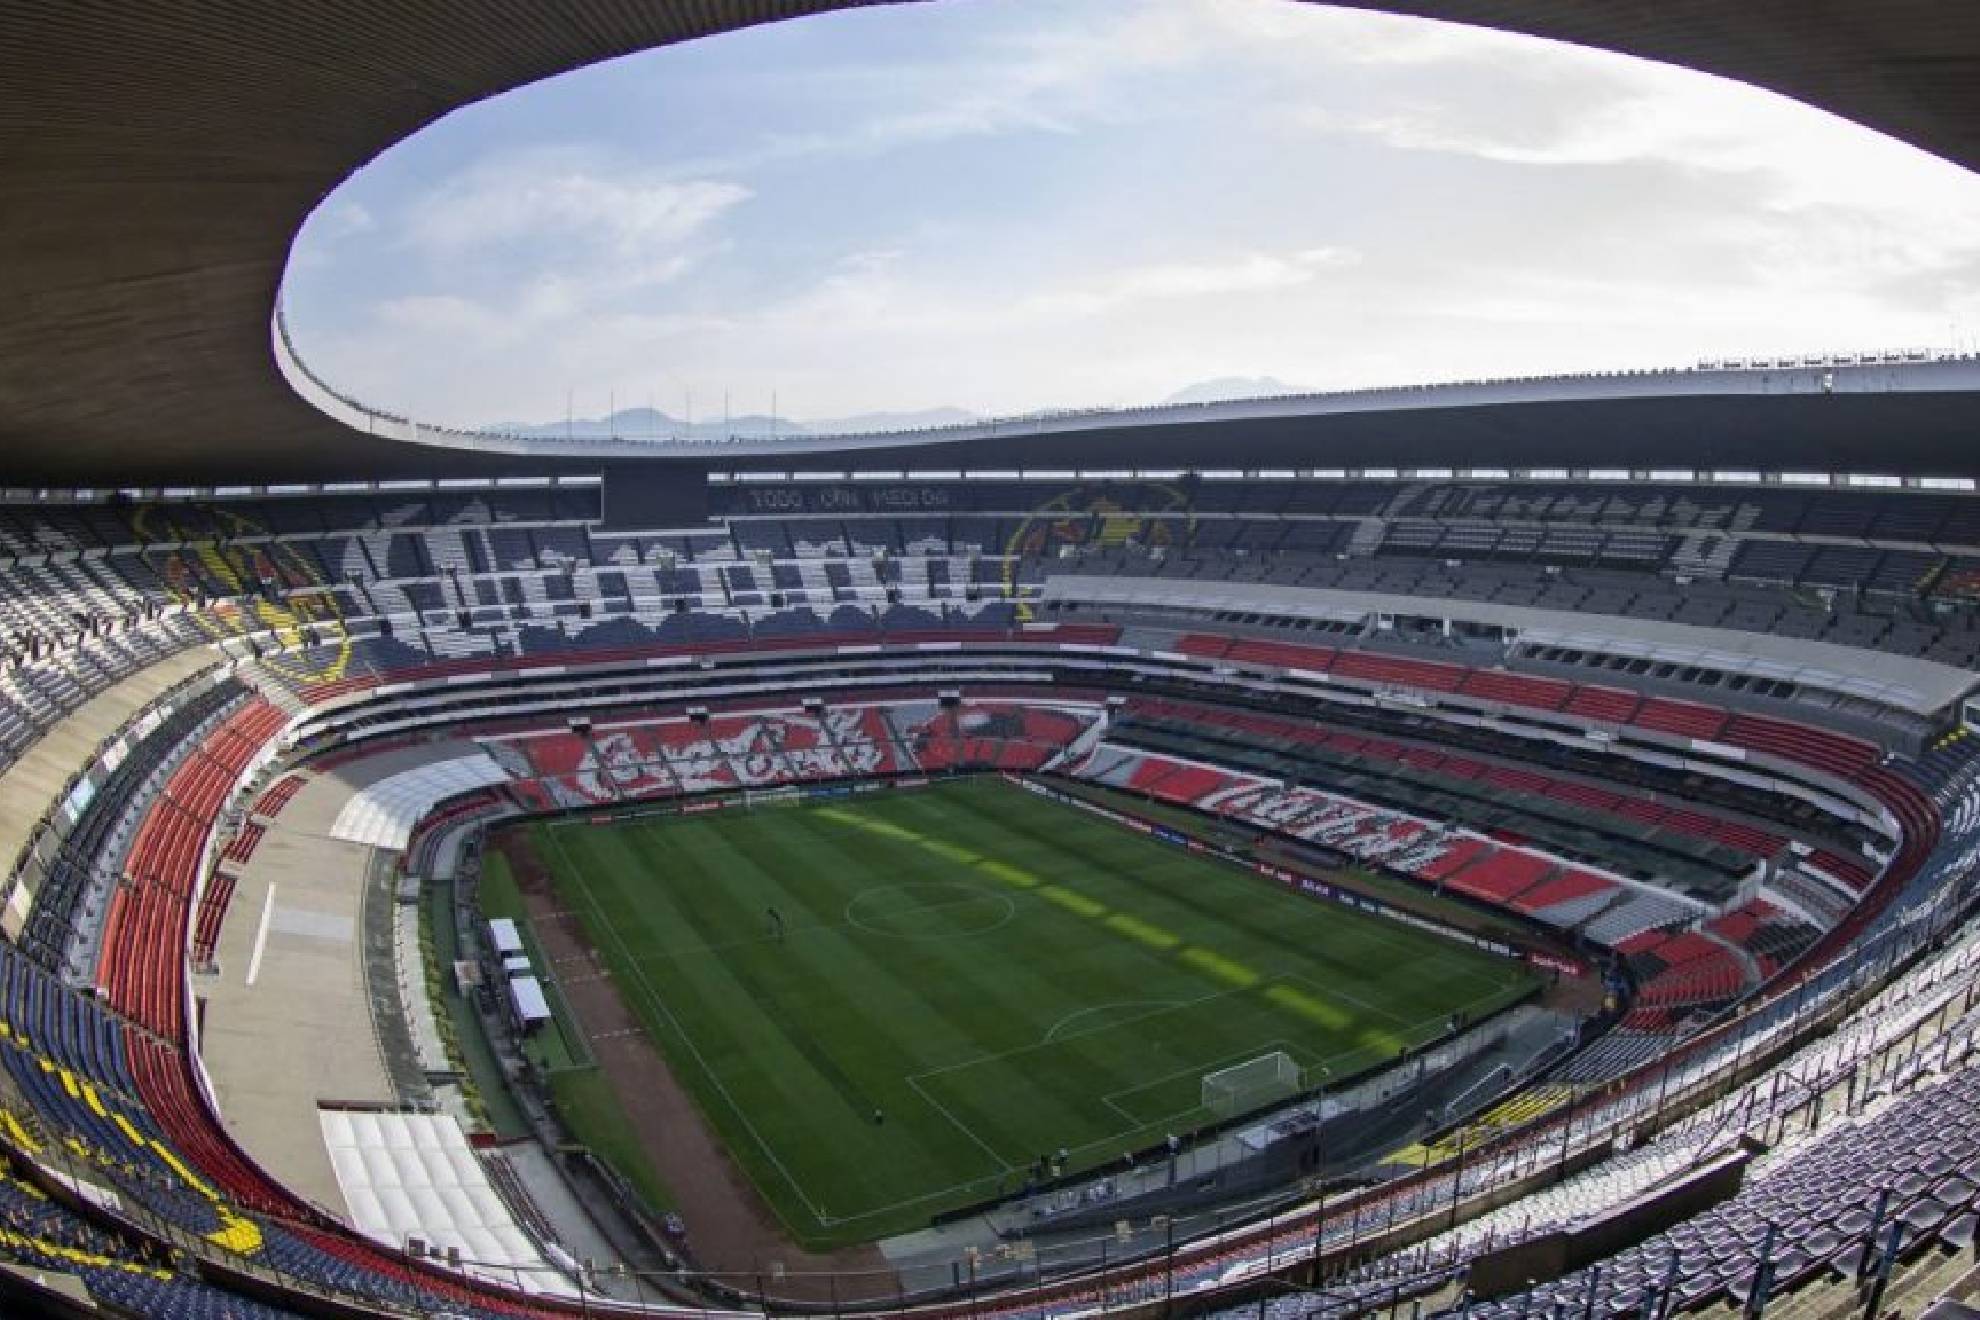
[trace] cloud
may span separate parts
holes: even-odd
[[[502,245],[536,244],[601,249],[623,256],[684,243],[752,195],[749,188],[733,181],[709,179],[674,180],[649,169],[615,173],[579,152],[550,150],[515,153],[492,158],[448,178],[411,202],[404,216],[404,237],[416,246],[446,256]]]
[[[957,404],[984,411],[1151,400],[1208,375],[1272,375],[1331,387],[1924,341],[1958,317],[1980,318],[1980,179],[1889,140],[1755,89],[1589,50],[1388,15],[1261,0],[1038,0],[1022,6],[969,5],[858,12],[717,39],[746,43],[683,93],[671,80],[714,42],[638,55],[639,84],[677,88],[654,106],[567,98],[560,145],[521,147],[472,136],[477,108],[442,121],[462,169],[401,171],[399,192],[359,187],[330,200],[305,237],[338,235],[336,276],[315,283],[349,311],[303,347],[331,379],[398,411],[455,423],[561,415],[567,388],[591,404],[732,390],[759,411],[774,388],[794,416]],[[291,275],[313,270],[304,242]]]
[[[1233,257],[1195,262],[1166,262],[1127,268],[1064,290],[1040,292],[1018,305],[1023,316],[1091,315],[1139,302],[1205,298],[1293,289],[1311,282],[1325,270],[1351,265],[1358,259],[1356,254],[1341,248],[1319,247],[1284,253],[1248,252]]]
[[[731,246],[721,222],[754,194],[737,181],[672,178],[653,166],[580,145],[486,152],[463,170],[406,189],[385,212],[360,204],[393,284],[352,302],[341,322],[304,341],[304,352],[326,376],[385,406],[447,424],[472,424],[492,415],[533,415],[546,392],[611,373],[650,376],[655,349],[690,332],[706,332],[720,320],[656,306],[654,301]],[[307,260],[297,270],[320,274]]]
[[[853,59],[791,72],[784,85],[800,98],[858,110],[827,126],[766,133],[747,149],[681,163],[683,168],[705,172],[744,172],[795,159],[872,158],[905,147],[1027,134],[1070,135],[1095,124],[1145,121],[1168,113],[1164,98],[1143,95],[1149,83],[1215,65],[1237,50],[1255,52],[1261,43],[1298,37],[1311,53],[1347,32],[1361,35],[1356,47],[1373,53],[1384,48],[1367,16],[1269,0],[1141,0],[1133,4],[1037,3],[995,11],[1004,19],[954,47],[906,53],[890,48],[886,61]],[[1322,13],[1332,18],[1319,40],[1309,18]]]
[[[348,240],[369,235],[377,228],[376,218],[369,208],[354,199],[334,197],[321,205],[308,216],[292,252],[291,262],[298,268],[326,272],[335,264],[337,252],[347,245]]]
[[[1117,315],[1141,305],[1184,301],[1213,302],[1226,298],[1290,290],[1312,282],[1328,271],[1354,266],[1359,255],[1341,248],[1317,247],[1284,252],[1247,252],[1206,256],[1199,260],[1146,263],[1080,274],[1062,283],[1015,292],[997,282],[971,282],[952,271],[909,270],[899,250],[863,251],[846,258],[806,290],[764,308],[752,319],[769,335],[858,334],[878,336],[956,336],[959,332],[1009,334]]]
[[[325,236],[333,240],[369,233],[377,228],[376,219],[368,208],[359,202],[347,200],[328,205],[324,208],[322,220]]]
[[[1314,131],[1359,135],[1400,150],[1462,155],[1502,164],[1539,167],[1604,167],[1654,160],[1685,169],[1754,175],[1770,190],[1764,204],[1781,208],[1847,204],[1877,213],[1980,206],[1980,178],[1888,137],[1772,92],[1700,73],[1605,52],[1444,24],[1427,24],[1438,33],[1424,48],[1425,63],[1439,66],[1433,78],[1423,69],[1391,70],[1376,110],[1302,104],[1295,119]]]

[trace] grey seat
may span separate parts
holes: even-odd
[[[1931,1178],[1918,1171],[1906,1172],[1892,1187],[1894,1197],[1901,1200],[1917,1196],[1921,1192],[1930,1184]]]
[[[1871,1227],[1872,1217],[1868,1211],[1858,1208],[1847,1211],[1836,1219],[1835,1224],[1836,1229],[1846,1236],[1854,1236],[1863,1234]]]
[[[1976,1229],[1980,1229],[1980,1217],[1969,1211],[1958,1215],[1943,1223],[1936,1232],[1936,1238],[1943,1245],[1961,1253],[1970,1252],[1973,1248],[1976,1235]]]
[[[1863,1243],[1857,1242],[1827,1258],[1827,1268],[1840,1279],[1847,1280],[1859,1277],[1867,1254],[1867,1249]]]
[[[1898,1217],[1914,1234],[1921,1236],[1931,1235],[1954,1214],[1954,1208],[1931,1197],[1922,1197],[1904,1209]]]
[[[1920,1315],[1920,1320],[1980,1320],[1980,1309],[1950,1298],[1942,1297],[1928,1306]]]
[[[1966,1203],[1972,1199],[1980,1186],[1962,1175],[1955,1174],[1942,1180],[1931,1188],[1931,1195],[1936,1199],[1951,1205]]]

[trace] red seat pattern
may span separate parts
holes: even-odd
[[[1564,680],[1515,674],[1494,670],[1473,670],[1465,678],[1457,689],[1466,695],[1511,704],[1546,710],[1558,710],[1567,702],[1574,686]]]
[[[1578,781],[1562,780],[1550,780],[1542,791],[1551,798],[1585,809],[1619,815],[1626,814],[1624,809],[1632,800],[1620,793]]]
[[[1880,877],[1872,877],[1867,867],[1829,854],[1817,854],[1810,862],[1866,895],[1866,901],[1802,953],[1801,966],[1816,966],[1855,937],[1887,900],[1913,876],[1938,839],[1942,822],[1932,800],[1905,777],[1881,768],[1876,747],[1852,738],[1774,718],[1730,713],[1697,703],[1640,697],[1619,689],[1575,685],[1561,711],[1581,717],[1726,742],[1853,782],[1884,804],[1900,823],[1899,847]],[[1772,831],[1704,813],[1620,797],[1611,804],[1618,814],[1661,827],[1697,833],[1759,856],[1775,856],[1787,843]],[[1386,658],[1345,651],[1336,656],[1330,672],[1336,677],[1397,682],[1401,671]],[[1395,749],[1397,759],[1453,776],[1475,778],[1483,772],[1456,756]],[[1423,668],[1421,687],[1448,691],[1453,681],[1470,682],[1479,671],[1417,661]],[[1316,733],[1292,735],[1351,753],[1382,754],[1395,744]],[[1543,791],[1599,809],[1600,790],[1567,789],[1564,796],[1551,784]],[[1536,692],[1494,688],[1511,702],[1542,700]],[[1158,712],[1182,709],[1177,703],[1131,703],[1130,709]],[[1212,653],[1215,638],[1200,634],[1191,644],[1200,654]],[[1754,952],[1762,971],[1770,973],[1779,965],[1770,955]]]
[[[1617,951],[1626,955],[1633,955],[1650,952],[1670,938],[1665,931],[1654,927],[1639,931],[1618,942],[1613,946]]]
[[[1869,884],[1871,877],[1870,869],[1863,863],[1827,850],[1815,850],[1807,859],[1807,864],[1842,883],[1854,892],[1862,892]]]
[[[1229,730],[1262,739],[1323,747],[1338,754],[1390,761],[1442,776],[1485,783],[1498,788],[1567,803],[1585,812],[1604,812],[1646,824],[1713,840],[1758,857],[1772,857],[1786,844],[1784,839],[1756,827],[1715,817],[1697,809],[1669,807],[1581,781],[1559,778],[1541,771],[1479,760],[1464,754],[1338,730],[1276,716],[1160,698],[1135,697],[1126,704],[1129,715]]]
[[[1034,623],[1021,624],[1017,640],[1037,640],[1058,645],[1111,645],[1118,642],[1121,632],[1119,625],[1100,623]],[[891,638],[900,634],[887,634]],[[941,634],[945,640],[949,634]]]
[[[1544,794],[1551,781],[1548,776],[1530,770],[1500,765],[1490,765],[1485,768],[1480,776],[1481,782],[1512,791],[1537,795]]]
[[[1434,880],[1443,881],[1471,863],[1492,846],[1483,840],[1469,837],[1465,837],[1456,841],[1444,855],[1420,868],[1419,874]]]
[[[312,704],[321,705],[340,697],[369,689],[384,681],[378,674],[363,674],[307,684],[305,694]]]
[[[1283,668],[1325,672],[1334,661],[1337,653],[1333,648],[1311,646],[1267,640],[1246,638],[1234,641],[1226,654],[1227,659]]]
[[[1506,904],[1553,869],[1554,863],[1547,859],[1508,848],[1497,848],[1451,876],[1445,883],[1450,887],[1497,904]]]
[[[235,888],[236,880],[230,872],[216,871],[209,879],[202,897],[195,923],[192,950],[193,962],[199,967],[211,962],[224,914]]]
[[[244,863],[249,861],[266,831],[264,826],[255,822],[248,822],[228,844],[222,855],[224,860],[237,863]]]
[[[1425,824],[1306,788],[1288,789],[1258,776],[1179,761],[1158,753],[1109,744],[1090,761],[1136,790],[1342,850],[1369,863],[1442,884],[1450,891],[1530,915],[1591,898],[1598,907],[1621,886],[1604,876],[1521,848],[1464,835],[1434,840]],[[1616,946],[1627,955],[1652,955],[1651,974],[1642,989],[1652,1006],[1683,1012],[1722,1003],[1754,987],[1745,964],[1722,939],[1742,945],[1765,978],[1779,969],[1772,952],[1797,953],[1813,928],[1774,926],[1772,906],[1755,901],[1712,929],[1721,939],[1694,932],[1676,934],[1654,928],[1633,934]],[[1137,699],[1128,706],[1136,714],[1193,712],[1198,708],[1164,699]],[[1341,734],[1359,748],[1411,752],[1383,739]],[[1273,724],[1271,718],[1238,712],[1219,712],[1224,721]],[[1275,736],[1289,729],[1274,725],[1263,732]],[[1656,807],[1659,820],[1671,815],[1670,809]],[[1410,846],[1431,837],[1430,848]],[[1502,782],[1524,785],[1517,776]]]
[[[1186,763],[1156,752],[1104,743],[1076,775],[1104,766],[1100,780],[1323,846],[1394,871],[1421,876],[1453,869],[1489,846],[1468,836],[1433,837],[1433,827],[1413,818],[1306,787],[1291,788],[1253,774]]]
[[[530,810],[553,810],[696,793],[964,768],[1028,772],[1042,767],[1098,721],[1100,706],[1073,705],[1078,693],[1061,689],[1036,693],[1054,703],[966,698],[953,710],[935,706],[924,691],[907,691],[901,704],[834,705],[818,715],[759,702],[723,707],[701,722],[677,714],[617,720],[584,736],[566,731],[490,737],[483,743],[516,779],[512,792]]]
[[[1339,654],[1333,667],[1334,674],[1380,683],[1439,691],[1455,691],[1470,671],[1461,666],[1360,652],[1344,652]]]
[[[1569,687],[1563,702],[1554,681],[1529,681],[1530,677],[1352,651],[1328,651],[1323,647],[1290,647],[1319,666],[1321,654],[1333,657],[1327,668],[1335,677],[1439,691],[1462,691],[1515,705],[1723,742],[1762,752],[1866,786],[1884,784],[1887,804],[1905,799],[1912,823],[1936,835],[1936,809],[1895,775],[1876,780],[1878,749],[1856,738],[1760,714],[1731,714],[1721,708],[1578,683]],[[1771,831],[1701,813],[1686,813],[1672,820],[1662,807],[1618,796],[1614,808],[1619,813],[1707,837],[1760,857],[1773,857],[1787,842]],[[1210,633],[1190,633],[1179,645],[1193,655],[1227,655],[1241,645],[1258,645]],[[1547,795],[1580,802],[1600,810],[1600,790],[1558,790],[1549,786]],[[1477,778],[1461,757],[1436,762],[1413,761],[1462,778]],[[1836,876],[1863,892],[1872,880],[1867,870],[1844,863],[1849,877]]]
[[[1233,639],[1221,635],[1187,634],[1180,637],[1175,644],[1179,653],[1200,658],[1217,659],[1226,655],[1233,643]]]
[[[118,1011],[170,1039],[180,1039],[184,1025],[182,969],[193,896],[198,887],[201,856],[227,797],[259,750],[286,724],[287,716],[257,696],[222,721],[174,772],[141,821],[126,862],[127,894],[112,910],[98,964],[98,984]],[[208,884],[197,929],[206,940],[205,956],[210,956],[233,885]]]
[[[1713,919],[1706,924],[1707,929],[1735,943],[1745,944],[1752,938],[1766,920],[1775,915],[1776,910],[1764,900],[1755,899]]]
[[[1689,702],[1650,696],[1644,700],[1628,721],[1639,727],[1696,738],[1712,739],[1717,737],[1726,725],[1726,713],[1720,709]]]
[[[1655,956],[1668,965],[1675,965],[1700,959],[1721,956],[1726,952],[1718,943],[1697,932],[1684,932],[1670,937],[1654,949]]]
[[[284,775],[263,793],[254,805],[253,814],[268,818],[275,818],[308,781],[302,775]]]
[[[1784,850],[1787,842],[1784,837],[1759,827],[1735,821],[1711,819],[1711,836],[1728,845],[1764,858],[1771,858]]]
[[[1852,779],[1875,763],[1879,756],[1877,748],[1857,739],[1773,718],[1739,713],[1732,717],[1727,739],[1743,746],[1828,771],[1844,779]]]
[[[1512,904],[1519,909],[1530,913],[1611,890],[1618,887],[1605,877],[1574,867],[1566,867],[1517,896]]]
[[[1598,686],[1577,684],[1563,708],[1566,713],[1604,722],[1619,724],[1629,722],[1640,703],[1639,695],[1627,691]]]
[[[1745,972],[1730,951],[1713,944],[1711,953],[1657,976],[1639,990],[1637,1004],[1652,1008],[1703,1007],[1725,1002],[1743,993],[1747,986]]]
[[[1166,801],[1183,805],[1195,805],[1201,800],[1237,786],[1241,781],[1231,775],[1212,769],[1183,762],[1164,759],[1150,768],[1145,779],[1137,772],[1136,780],[1131,780],[1131,787]]]

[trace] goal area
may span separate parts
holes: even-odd
[[[1222,1118],[1232,1117],[1295,1095],[1301,1090],[1301,1068],[1286,1051],[1281,1050],[1204,1074],[1201,1084],[1201,1106]]]

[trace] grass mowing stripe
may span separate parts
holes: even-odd
[[[1524,981],[1499,974],[1486,955],[1349,910],[1315,903],[1248,874],[989,779],[801,805],[584,827],[551,826],[547,859],[576,906],[682,1081],[800,1242],[823,1247],[920,1226],[933,1211],[990,1195],[1003,1168],[1065,1145],[1087,1166],[1201,1121],[1200,1078],[1206,1070],[1283,1047],[1305,1066],[1332,1059],[1340,1073],[1424,1038],[1483,985],[1510,996]],[[769,906],[784,916],[784,938],[769,938]]]
[[[930,836],[924,830],[904,828],[892,822],[863,822],[847,813],[824,809],[820,816],[866,829],[868,833],[901,842],[904,846],[927,848]],[[979,834],[1002,833],[994,821],[954,820],[952,829],[969,841],[937,850],[938,854],[982,868],[982,855],[971,851]],[[1152,963],[1140,958],[1122,979],[1118,992],[1121,998],[1145,992],[1149,977],[1176,977],[1174,964],[1159,959]],[[1070,1057],[1061,1067],[1059,1079],[1075,1081],[1081,1094],[1089,1099],[1105,1092],[1109,1079],[1082,1060]],[[1106,912],[1105,906],[1053,884],[1040,884],[1034,892],[1045,901],[1053,902],[1078,916],[1090,917]],[[928,801],[924,795],[889,800],[894,815],[913,816]],[[1036,1112],[1047,1095],[1060,1100],[1064,1112],[1063,1095],[1046,1086],[1037,1084],[1026,1102]],[[1106,950],[1095,950],[1077,926],[1067,928],[1077,937],[1089,970],[1094,959]],[[1195,997],[1200,987],[1178,982],[1172,993]],[[999,964],[992,972],[1000,981],[1009,981],[1009,964]],[[1083,1106],[1088,1122],[1105,1116],[1091,1103]],[[1029,1040],[997,1057],[1008,1057],[1034,1047]],[[974,1091],[952,1094],[952,1104],[967,1103]],[[1078,1126],[1078,1122],[1065,1122],[1058,1129]],[[1143,1045],[1144,1053],[1155,1052],[1148,1044]]]
[[[717,1003],[748,1003],[794,1046],[804,1062],[832,1088],[848,1117],[863,1121],[876,1107],[899,1116],[909,1097],[852,1081],[841,1056],[822,1049],[818,1018],[854,1018],[861,1011],[835,990],[842,984],[865,984],[864,999],[887,998],[884,988],[858,966],[846,967],[843,946],[821,922],[815,933],[782,945],[769,942],[726,964],[740,994],[717,998]],[[802,892],[758,882],[758,877],[780,870],[787,875],[804,874],[798,860],[829,875],[857,876],[860,859],[836,857],[815,838],[805,838],[801,849],[770,830],[717,839],[699,860],[719,868],[725,864],[745,880],[717,899],[730,917],[724,929],[734,929],[739,909],[762,898],[783,904],[787,911],[802,901],[815,919],[830,909]],[[910,1057],[884,1060],[886,1037],[877,1032],[866,1039],[866,1077],[898,1080],[914,1067]],[[922,1017],[915,1029],[927,1036],[940,1031],[911,990],[902,990],[892,1011],[872,1016],[898,1024],[901,1017]],[[988,1172],[972,1160],[964,1167],[946,1142],[935,1142],[922,1161],[945,1165],[951,1174],[980,1176]],[[817,1144],[811,1163],[825,1163],[837,1146]],[[699,921],[696,936],[708,940],[717,929],[712,921]],[[832,901],[854,889],[854,880],[829,890]],[[809,1009],[802,1017],[777,1006],[797,1003]],[[814,1115],[819,1097],[792,1112]],[[857,1151],[847,1156],[857,1170]],[[913,1156],[896,1149],[894,1159]],[[690,910],[688,919],[695,922],[700,914]]]
[[[1257,984],[1261,977],[1256,970],[1213,949],[1192,946],[1180,948],[1175,956],[1228,985],[1243,987]],[[1168,882],[1167,868],[1143,872],[1139,883],[1201,916],[1204,903],[1195,895]],[[1302,936],[1292,932],[1281,922],[1256,932],[1281,950],[1295,956],[1311,948]],[[1095,899],[1048,886],[1048,894],[1079,915],[1103,915],[1107,908]],[[1104,856],[1095,856],[1092,871],[1082,877],[1088,888],[1103,888],[1103,878],[1122,879],[1121,871],[1109,866]],[[1420,1020],[1359,999],[1361,1006],[1407,1028],[1418,1024]],[[1044,841],[1021,819],[1009,826],[1038,844]],[[1095,833],[1118,832],[1118,827],[1082,817],[1082,822],[1096,826]],[[1352,968],[1343,967],[1338,970],[1359,972],[1367,959],[1356,958]],[[1243,914],[1223,913],[1228,918],[1244,925]],[[1315,915],[1322,910],[1314,904]],[[965,799],[965,809],[972,805]]]
[[[801,1137],[818,1123],[821,1103],[836,1102],[842,1124],[850,1115],[863,1119],[874,1107],[872,1099],[786,1010],[790,998],[766,983],[765,950],[756,949],[750,955],[717,961],[701,960],[692,970],[649,962],[642,968],[664,996],[690,995],[707,1034],[711,1027],[723,1064],[712,1065],[726,1085],[786,1091],[789,1104],[770,1106],[764,1125],[767,1139],[783,1127],[785,1137]],[[718,931],[734,931],[755,918],[755,901],[782,896],[758,861],[725,837],[708,836],[695,848],[696,902],[675,904],[675,912],[706,942]],[[754,1057],[735,1044],[772,1033],[795,1048],[797,1059],[785,1059],[775,1078],[758,1077]],[[788,1176],[807,1184],[822,1147],[806,1140],[783,1163]],[[833,977],[814,966],[803,973],[822,991],[829,990]],[[739,878],[734,886],[702,884],[702,878],[724,870]],[[801,1069],[826,1084],[830,1098],[803,1084]]]
[[[637,984],[640,993],[635,1000],[636,1006],[643,1006],[651,1024],[654,1014],[667,1027],[661,1038],[677,1040],[699,1067],[688,1079],[689,1087],[699,1092],[703,1084],[712,1085],[726,1106],[726,1112],[749,1137],[749,1146],[731,1148],[754,1163],[759,1153],[782,1177],[769,1199],[780,1211],[794,1195],[814,1222],[824,1224],[824,1215],[782,1164],[777,1155],[754,1128],[749,1115],[726,1090],[690,1036],[653,990],[619,933],[604,919],[589,888],[580,881],[574,888],[583,900],[586,922],[627,984]],[[540,837],[549,838],[555,847],[558,838],[553,826],[542,828]],[[571,869],[568,857],[557,849],[561,869],[568,875]],[[802,1234],[801,1226],[787,1219],[787,1225]]]
[[[987,963],[976,956],[974,944],[940,938],[903,942],[881,961],[880,985],[870,977],[862,1009],[882,1039],[917,1038],[919,1058],[901,1054],[888,1060],[900,1082],[992,1159],[995,1173],[1021,1159],[984,1138],[979,1129],[983,1120],[967,1096],[945,1103],[929,1098],[911,1079],[930,1053],[977,1056],[994,1046],[986,1031],[1010,1020],[1030,986],[1025,970]],[[906,859],[920,862],[922,841],[908,831],[889,827],[874,841],[871,832],[840,835],[829,830],[836,818],[823,810],[811,816],[825,832],[809,835],[813,859],[838,849],[859,859],[851,880],[859,886],[876,879],[900,882],[899,876],[921,871],[873,870]],[[866,894],[898,892],[868,887],[855,890],[848,907]],[[1009,901],[1013,920],[1022,921],[1017,904]],[[953,853],[939,864],[955,866]]]
[[[1348,956],[1331,959],[1327,949],[1314,947],[1292,931],[1306,927],[1310,922],[1296,922],[1289,928],[1280,912],[1278,922],[1261,919],[1274,909],[1262,903],[1255,910],[1258,919],[1247,919],[1252,913],[1221,911],[1213,915],[1226,923],[1238,925],[1293,956],[1322,962],[1338,961],[1341,973],[1360,973],[1364,967],[1382,962],[1378,952],[1347,946]],[[1209,916],[1200,890],[1178,882],[1169,867],[1145,871],[1136,882],[1198,918]],[[1080,879],[1091,889],[1100,877],[1120,883],[1129,879],[1102,859]],[[1079,819],[1101,830],[1119,832],[1119,827],[1080,815]],[[1310,904],[1312,920],[1324,919],[1327,910],[1319,904]],[[1384,940],[1378,932],[1371,931],[1368,938],[1393,947],[1399,942]],[[1011,826],[1022,833],[1029,833],[1028,824],[1020,819]],[[1216,959],[1222,957],[1211,950],[1197,955]]]
[[[787,1001],[767,988],[758,958],[738,957],[722,962],[741,996],[763,1016],[768,1026],[778,1031],[853,1112],[864,1113],[873,1108],[873,1097],[864,1091],[821,1046],[817,1037],[797,1022],[787,1010]],[[683,906],[683,914],[704,941],[716,938],[715,922],[705,919],[706,910],[701,902]],[[784,902],[794,897],[758,884],[751,898],[773,897]],[[782,957],[802,958],[786,942],[779,947]],[[736,900],[743,896],[717,887],[713,893]],[[830,981],[821,981],[817,988],[822,993],[830,993]],[[768,872],[759,870],[756,874],[767,877]]]

